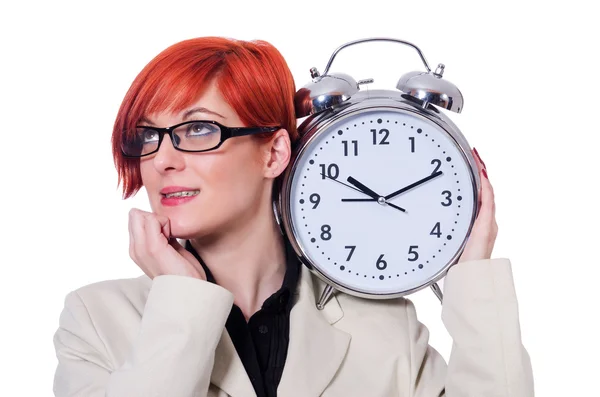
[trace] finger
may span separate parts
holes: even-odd
[[[480,173],[482,169],[485,169],[485,167],[481,159],[480,158],[478,153],[474,147],[472,150],[472,154],[476,164],[478,170]]]
[[[495,215],[495,195],[493,187],[487,175],[483,175],[482,179],[481,177],[482,192],[485,192],[486,200],[490,208],[493,218]],[[484,170],[483,169],[482,174],[486,171]]]
[[[144,239],[143,232],[144,228],[143,221],[143,211],[136,209],[131,209],[129,216],[130,248],[130,256],[132,259],[138,266],[148,277],[153,278],[154,274],[150,271],[144,258]]]
[[[202,275],[202,278],[206,279],[206,274],[198,260],[194,256],[191,252],[190,252],[182,245],[179,242],[176,238],[169,239],[169,244],[185,259]]]
[[[136,259],[143,259],[145,252],[145,246],[146,242],[145,233],[145,228],[144,223],[145,219],[142,210],[137,210],[132,212],[131,226],[133,237],[133,249]]]
[[[488,177],[487,168],[485,164],[481,158],[479,154],[475,148],[473,148],[472,153],[473,151],[474,158],[478,168],[480,176],[483,178],[489,179]]]
[[[491,187],[487,178],[482,178],[481,205],[478,216],[473,228],[475,234],[481,238],[481,242],[485,247],[489,247],[495,241],[494,233],[494,229],[493,225],[495,220],[494,209],[494,196]]]
[[[160,253],[167,244],[167,240],[164,235],[162,231],[162,226],[154,214],[145,214],[145,227],[146,245],[146,249],[149,255],[155,258],[158,253]]]
[[[170,225],[170,221],[168,217],[162,215],[156,214],[154,214],[155,219],[160,223],[161,230],[163,235],[164,235],[165,239],[169,240],[171,237]]]
[[[136,243],[136,235],[134,230],[135,226],[134,225],[138,220],[140,210],[136,209],[137,208],[133,208],[129,211],[128,222],[128,230],[130,239],[129,248],[130,257],[137,262]]]
[[[486,166],[481,157],[479,153],[476,148],[473,148],[472,151],[476,160],[476,162],[480,163],[485,170]]]
[[[169,245],[171,245],[175,251],[189,262],[193,264],[197,262],[191,253],[184,248],[178,241],[176,238],[170,238],[169,241]]]
[[[132,221],[133,217],[132,213],[135,209],[132,208],[129,212],[128,217],[128,223],[129,243],[129,254],[132,259],[134,258],[134,251],[133,249],[134,245],[134,241],[132,227]]]
[[[186,256],[185,253],[190,253],[184,248],[186,247],[182,246],[176,238],[170,238],[169,241],[169,243],[177,252],[185,257]]]
[[[483,175],[482,171],[484,168],[483,164],[475,148],[474,147],[471,151],[475,162],[480,179],[484,179],[484,175]],[[480,208],[481,206],[481,200],[482,188],[481,184],[480,184],[478,192],[478,204]]]

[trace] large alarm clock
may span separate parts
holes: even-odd
[[[315,67],[311,69],[312,81],[297,92],[295,97],[296,117],[305,119],[299,127],[300,138],[284,178],[277,205],[284,231],[301,261],[328,285],[316,305],[321,309],[335,290],[365,298],[377,299],[396,298],[430,286],[441,301],[442,293],[437,283],[458,260],[463,250],[478,212],[479,174],[467,140],[441,109],[461,113],[464,99],[455,86],[442,78],[444,64],[432,72],[419,48],[405,41],[387,38],[371,38],[346,43],[334,51],[322,75]],[[360,90],[373,79],[356,82],[350,75],[328,72],[337,53],[348,46],[374,41],[387,41],[407,45],[416,49],[427,70],[402,75],[395,90]]]

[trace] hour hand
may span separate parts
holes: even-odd
[[[347,179],[348,182],[355,186],[359,189],[364,193],[368,195],[377,201],[378,200],[383,197],[382,196],[378,194],[357,180],[351,176],[350,175]]]

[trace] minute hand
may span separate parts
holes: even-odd
[[[424,178],[405,187],[386,196],[385,195],[385,200],[388,200],[397,196],[407,191],[428,181],[442,174],[444,172],[440,171],[438,171]]]

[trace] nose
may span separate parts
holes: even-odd
[[[154,165],[157,171],[161,173],[174,170],[182,170],[185,166],[185,162],[183,156],[184,153],[175,149],[169,136],[165,134],[165,135],[159,149],[153,159]]]

